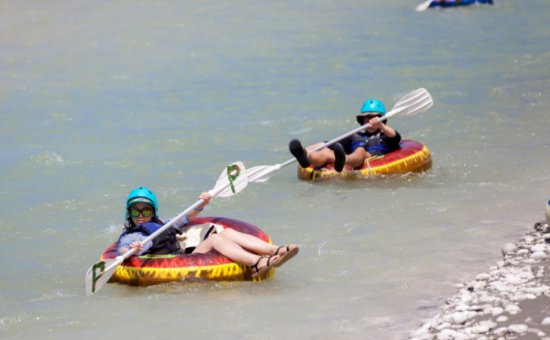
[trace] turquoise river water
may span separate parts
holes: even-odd
[[[515,241],[544,216],[544,207],[550,196],[550,3],[546,0],[495,0],[495,5],[414,12],[417,2],[404,0],[332,1],[13,1],[0,1],[0,190],[3,201],[0,207],[0,338],[5,339],[73,339],[77,338],[160,339],[169,337],[275,339],[403,339],[425,319],[432,316],[463,280],[469,280],[498,261],[502,244]],[[310,143],[331,139],[356,127],[355,116],[365,98],[379,97],[389,108],[406,93],[420,87],[428,89],[436,102],[431,110],[415,116],[394,118],[388,123],[406,137],[425,143],[432,152],[433,168],[425,173],[370,181],[310,183],[297,180],[295,164],[280,170],[265,184],[251,184],[236,197],[215,199],[202,215],[234,217],[251,223],[265,230],[276,243],[299,243],[300,255],[277,270],[275,278],[264,282],[180,283],[138,288],[111,283],[91,297],[84,294],[85,272],[121,231],[125,196],[134,186],[149,185],[159,195],[161,215],[174,216],[196,201],[199,192],[211,189],[224,166],[238,160],[249,166],[278,164],[292,157],[286,147],[292,137]]]

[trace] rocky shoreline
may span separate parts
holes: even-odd
[[[410,333],[409,339],[419,340],[434,339],[550,339],[550,228],[547,222],[536,222],[534,228],[535,230],[522,237],[519,242],[506,244],[502,249],[503,259],[484,273],[477,275],[475,280],[459,286],[460,290],[456,295],[448,299],[437,315],[428,320],[417,330]]]

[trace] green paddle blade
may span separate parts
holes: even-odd
[[[114,273],[119,263],[118,259],[110,259],[112,260],[100,261],[91,266],[88,270],[86,274],[86,294],[91,295],[104,286],[109,280]]]
[[[243,190],[248,184],[245,166],[242,162],[236,162],[229,165],[223,170],[218,179],[214,188],[209,192],[214,196],[229,197]]]

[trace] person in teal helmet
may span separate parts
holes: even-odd
[[[148,187],[138,187],[130,192],[126,200],[126,220],[123,231],[119,238],[118,245],[118,253],[123,254],[133,248],[137,248],[137,255],[150,254],[154,255],[204,253],[215,251],[234,261],[251,267],[253,277],[259,276],[274,266],[280,266],[298,253],[299,249],[297,245],[279,246],[266,242],[256,237],[231,229],[224,229],[220,226],[212,227],[204,234],[196,245],[182,249],[177,236],[188,231],[187,227],[188,222],[199,214],[209,202],[211,198],[210,193],[204,192],[198,196],[204,203],[176,222],[174,226],[165,231],[152,240],[143,245],[142,241],[164,225],[168,220],[158,216],[158,201],[155,195]]]
[[[329,147],[316,151],[310,152],[310,150],[321,144],[314,145],[304,148],[298,139],[291,140],[289,144],[289,150],[303,168],[312,165],[317,168],[323,167],[328,164],[333,164],[336,171],[341,172],[347,164],[351,169],[361,168],[367,158],[377,155],[382,155],[398,149],[401,138],[400,134],[394,129],[385,124],[383,120],[378,121],[378,117],[384,117],[386,111],[384,103],[377,99],[368,99],[363,104],[360,111],[360,114],[356,116],[357,122],[361,125],[370,124],[366,129],[351,136]]]

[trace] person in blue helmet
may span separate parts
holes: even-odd
[[[224,229],[220,226],[207,232],[196,246],[182,249],[177,236],[185,232],[187,223],[198,215],[210,201],[211,197],[207,192],[200,193],[199,197],[204,203],[176,222],[173,227],[169,228],[152,240],[143,244],[142,241],[164,225],[168,221],[158,216],[158,201],[154,193],[148,187],[138,187],[130,192],[126,201],[126,220],[123,231],[119,238],[118,245],[118,253],[123,254],[133,248],[137,248],[137,255],[149,254],[158,255],[167,254],[206,253],[214,250],[234,261],[251,267],[253,277],[259,276],[274,266],[278,267],[298,253],[299,249],[297,245],[279,246],[266,242],[256,237],[230,229]]]
[[[379,117],[384,117],[386,110],[383,102],[377,99],[368,99],[363,104],[361,108],[360,114],[356,116],[357,122],[361,125],[370,124],[366,129],[351,136],[329,147],[313,152],[309,151],[321,144],[314,145],[304,148],[298,139],[291,140],[289,144],[289,150],[299,163],[301,167],[307,167],[311,165],[317,168],[323,167],[327,164],[333,164],[336,171],[341,172],[346,164],[353,169],[362,167],[366,159],[372,156],[385,154],[398,149],[401,138],[400,134],[394,129],[385,124],[383,120],[378,120]]]

